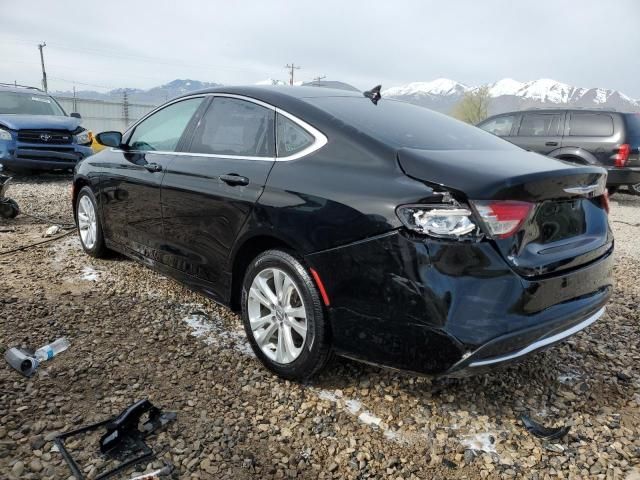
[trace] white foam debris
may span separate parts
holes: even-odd
[[[360,422],[373,428],[381,430],[384,437],[388,440],[400,443],[412,443],[410,436],[404,433],[388,427],[382,419],[370,411],[366,409],[360,400],[356,399],[345,398],[340,390],[331,391],[325,390],[320,390],[316,392],[320,399],[332,402],[339,408],[351,415],[357,418]]]
[[[488,453],[496,453],[495,442],[495,435],[489,432],[482,432],[478,433],[464,436],[461,441],[462,445],[466,447],[465,448],[476,451],[480,451]]]
[[[231,348],[245,355],[253,355],[253,351],[245,336],[244,330],[240,329],[236,330],[229,330],[217,320],[209,318],[204,312],[194,309],[192,309],[191,313],[182,319],[192,330],[191,334],[196,337],[201,338],[206,344],[224,347]]]
[[[83,280],[90,281],[98,281],[100,277],[100,273],[90,266],[85,266],[82,270],[81,277]]]

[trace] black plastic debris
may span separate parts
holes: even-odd
[[[378,85],[376,86],[370,90],[363,92],[364,96],[370,99],[375,106],[381,98],[381,85]]]
[[[4,174],[0,173],[0,217],[11,219],[16,217],[20,212],[18,205],[14,200],[7,197],[5,195],[7,189],[12,177]]]
[[[570,428],[569,426],[555,427],[548,428],[533,420],[528,415],[522,415],[521,420],[527,431],[535,436],[544,440],[556,440],[562,438],[569,432]]]
[[[65,441],[72,437],[84,435],[105,428],[105,432],[101,437],[99,443],[99,451],[107,460],[115,459],[120,463],[114,467],[96,476],[94,480],[103,480],[112,477],[130,467],[154,457],[154,451],[144,442],[147,437],[176,419],[176,412],[164,412],[145,399],[137,402],[126,408],[121,414],[116,417],[61,434],[53,440],[77,480],[84,480],[81,468],[65,447]],[[141,426],[142,416],[147,415],[147,419]]]

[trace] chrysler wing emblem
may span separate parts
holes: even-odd
[[[46,133],[42,133],[44,134],[40,134],[40,139],[45,142],[48,142],[52,137],[52,136]]]
[[[583,186],[579,186],[575,187],[565,188],[564,191],[570,194],[584,195],[588,195],[593,193],[594,192],[599,188],[599,184],[592,184],[594,185]]]

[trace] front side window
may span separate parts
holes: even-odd
[[[175,150],[189,122],[204,98],[199,97],[181,101],[171,104],[148,117],[136,126],[134,131],[129,140],[128,145],[130,149],[138,151],[167,151],[171,152]]]
[[[300,152],[313,145],[315,139],[312,135],[299,125],[283,115],[277,114],[276,130],[277,150],[278,157],[287,157]]]
[[[65,113],[55,100],[49,96],[35,93],[26,93],[8,92],[0,92],[0,114],[42,115],[64,116]]]
[[[612,116],[607,114],[589,113],[571,113],[569,136],[612,136],[614,130]]]
[[[502,137],[505,136],[509,136],[516,116],[510,115],[505,116],[501,116],[488,121],[481,125],[480,124],[480,128],[495,135]]]
[[[195,132],[189,152],[198,153],[252,157],[273,157],[275,148],[274,121],[275,111],[252,102],[234,98],[220,97],[215,97],[211,105],[201,119]]]
[[[528,113],[523,115],[520,127],[518,132],[518,136],[558,136],[558,130],[562,116],[561,114],[546,114]]]

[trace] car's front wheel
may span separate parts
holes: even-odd
[[[280,250],[269,250],[256,257],[249,266],[245,275],[242,292],[242,315],[245,331],[254,352],[266,367],[282,377],[293,380],[304,380],[319,372],[326,364],[331,354],[328,322],[325,317],[319,293],[310,275],[299,259],[288,253]]]
[[[76,200],[76,216],[79,235],[82,246],[86,253],[94,257],[99,258],[106,256],[108,251],[105,244],[95,198],[90,188],[85,186],[80,191]]]

